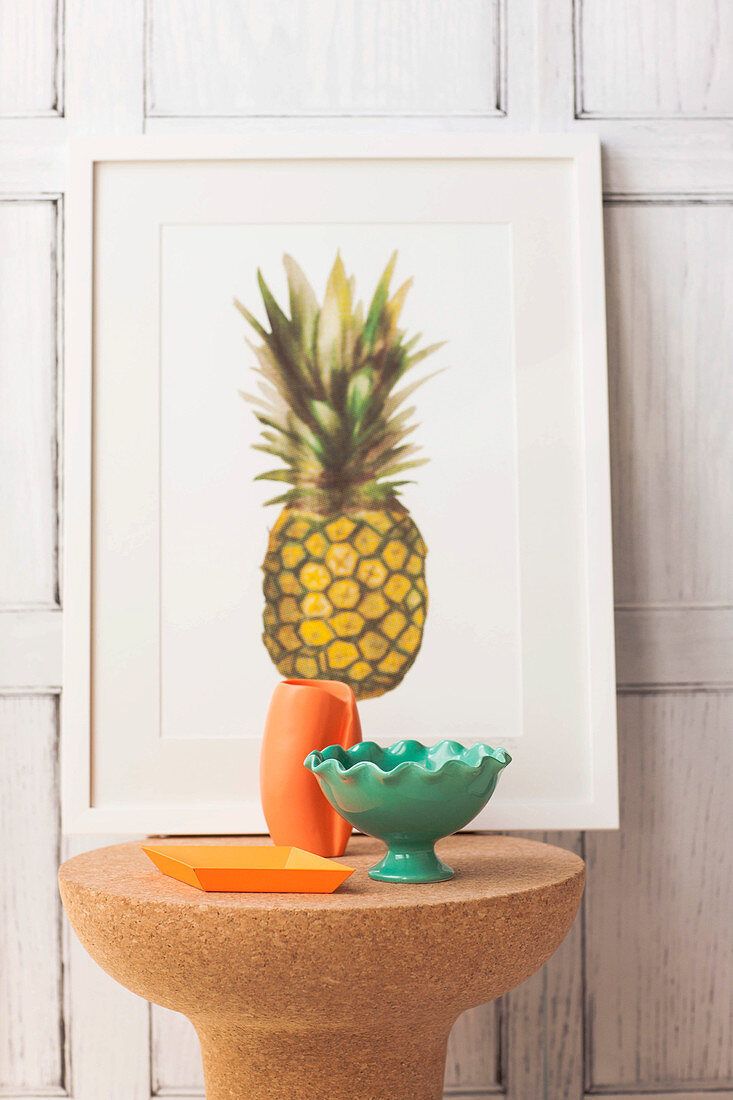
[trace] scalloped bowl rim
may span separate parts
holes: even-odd
[[[401,740],[386,747],[372,741],[361,741],[347,750],[337,743],[309,753],[303,764],[316,776],[327,774],[341,778],[353,777],[370,772],[384,782],[394,781],[408,774],[433,781],[441,777],[448,768],[478,774],[490,760],[502,769],[511,763],[512,757],[505,749],[492,747],[483,743],[475,743],[467,746],[448,738],[428,747],[417,740]],[[382,767],[383,762],[413,748],[424,752],[424,760],[403,760],[390,768]],[[436,767],[426,766],[426,762],[433,760],[440,749],[452,749],[455,755],[449,755]],[[378,760],[353,759],[354,754],[363,752],[365,747],[377,753]],[[475,762],[465,759],[469,752],[478,758]]]

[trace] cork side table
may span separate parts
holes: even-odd
[[[60,867],[60,894],[74,930],[93,958],[112,976],[139,996],[187,1015],[201,1041],[207,1100],[441,1100],[447,1040],[454,1021],[464,1010],[492,1000],[523,982],[553,954],[573,923],[583,890],[584,866],[580,858],[562,849],[518,838],[464,834],[441,841],[437,850],[457,872],[452,881],[428,885],[396,885],[371,881],[365,872],[384,850],[377,840],[354,836],[342,861],[357,870],[334,895],[204,893],[159,874],[136,841],[79,855]],[[266,837],[231,842],[268,843]]]

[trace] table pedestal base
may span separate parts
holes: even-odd
[[[195,1025],[201,1043],[207,1100],[344,1100],[442,1100],[448,1032],[436,1034],[421,1021],[409,1020],[401,1032],[381,1031],[377,1023],[372,1031],[354,1031],[347,1027],[319,1031],[287,1030],[278,1032],[264,1031],[251,1023],[198,1021]]]
[[[439,853],[455,871],[455,879],[432,885],[391,885],[372,881],[367,875],[382,847],[369,837],[352,838],[347,858],[355,872],[335,894],[206,893],[156,872],[136,841],[74,857],[60,869],[61,897],[76,933],[89,952],[111,976],[142,997],[185,1015],[195,1025],[201,1044],[208,1100],[441,1100],[447,1041],[452,1024],[464,1010],[490,1002],[523,982],[552,955],[568,931],[578,908],[583,887],[583,864],[577,855],[516,837],[463,835],[440,841]]]

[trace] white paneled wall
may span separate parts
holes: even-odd
[[[501,111],[501,70],[499,0],[460,0],[460,17],[447,18],[444,0],[292,0],[280,4],[265,0],[221,0],[216,4],[170,0],[151,0],[147,113],[153,116],[266,116],[379,116],[492,115]]]
[[[11,0],[0,5],[0,117],[36,117],[62,114],[62,59],[60,24],[63,14],[60,0]]]
[[[733,118],[730,69],[733,64],[733,7],[724,0],[615,0],[611,18],[607,0],[575,0],[577,64],[576,80],[578,115],[600,118]]]
[[[0,476],[0,606],[54,605],[58,603],[57,566],[56,470],[57,342],[57,222],[56,203],[40,199],[3,201],[0,195],[0,337],[2,341],[0,379],[0,469],[6,476]]]
[[[733,699],[729,693],[671,691],[624,694],[619,701],[623,830],[617,834],[587,834],[586,847],[589,875],[585,901],[586,933],[586,1002],[590,1080],[596,1086],[634,1092],[642,1087],[700,1089],[733,1079],[733,1046],[730,1033],[730,1009],[733,945],[730,928],[733,911],[733,876],[725,870],[731,851],[730,732],[733,727]]]
[[[18,1093],[60,1089],[65,1082],[64,1020],[62,983],[61,908],[54,877],[60,854],[58,781],[57,700],[46,695],[10,695],[0,698],[0,938],[0,1081],[5,1089]]]
[[[707,200],[703,203],[665,199],[611,202],[606,211],[608,334],[611,370],[615,595],[619,604],[733,604],[733,551],[730,526],[733,513],[733,443],[730,377],[733,283],[733,194],[728,198]]]
[[[447,1097],[505,1095],[511,1100],[577,1100],[589,1096],[691,1100],[733,1098],[731,1011],[731,725],[733,721],[733,371],[733,7],[725,0],[275,0],[28,0],[0,2],[0,825],[0,1097],[128,1100],[202,1095],[196,1039],[186,1021],[129,995],[93,965],[63,924],[53,876],[59,857],[105,842],[101,837],[60,840],[57,767],[60,636],[58,519],[64,494],[57,480],[64,273],[62,240],[67,137],[80,134],[238,132],[297,129],[599,130],[604,143],[604,160],[623,827],[618,833],[557,834],[549,838],[586,854],[589,872],[584,910],[559,952],[541,972],[498,1004],[467,1014],[453,1030],[446,1075]]]

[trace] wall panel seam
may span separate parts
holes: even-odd
[[[581,1068],[580,1079],[586,1091],[590,1082],[591,1050],[592,1033],[589,1023],[589,1011],[586,1003],[587,977],[587,926],[586,893],[588,874],[588,868],[586,846],[586,831],[582,831],[580,835],[580,855],[584,862],[586,870],[586,878],[584,886],[579,915],[580,925],[580,996],[581,1004],[580,1008],[581,1028]]]
[[[637,694],[661,694],[665,693],[678,694],[725,694],[733,691],[733,679],[720,682],[694,681],[689,682],[672,680],[668,681],[645,681],[617,682],[617,693],[622,695]]]
[[[69,1095],[69,1088],[71,1080],[71,1067],[70,1030],[66,1018],[68,1003],[68,970],[65,952],[64,918],[62,904],[58,900],[57,917],[57,942],[60,962],[58,1020],[60,1047],[60,1080],[64,1095]],[[59,692],[53,696],[54,713],[53,775],[54,779],[54,813],[56,824],[56,866],[60,867],[63,859],[62,846],[60,773],[60,717]]]
[[[38,601],[29,603],[5,603],[0,606],[0,616],[7,614],[27,614],[32,616],[38,614],[42,614],[51,612],[61,614],[61,608],[58,603]]]
[[[147,1025],[148,1060],[149,1090],[152,1098],[166,1094],[160,1091],[157,1084],[157,1070],[155,1064],[155,1050],[153,1034],[154,1025],[153,1016],[153,1003],[148,1003]]]
[[[67,1091],[51,1087],[40,1091],[36,1089],[27,1091],[6,1091],[0,1087],[0,1100],[47,1100],[48,1097],[69,1097],[70,1095]]]
[[[605,206],[649,206],[653,205],[676,206],[726,206],[733,205],[733,192],[650,192],[640,191],[638,192],[604,192],[603,201]]]
[[[56,0],[55,11],[55,31],[56,47],[55,70],[55,92],[56,96],[54,113],[58,117],[65,117],[65,79],[66,37],[66,21],[65,0]]]
[[[578,121],[638,122],[669,122],[675,124],[685,124],[693,122],[733,122],[733,115],[721,115],[694,113],[636,114],[608,113],[584,111],[574,117]]]
[[[584,117],[583,100],[583,61],[582,38],[582,0],[572,0],[571,37],[572,72],[573,89],[574,119],[579,120]]]
[[[622,696],[637,695],[643,696],[648,695],[663,695],[667,694],[674,695],[690,694],[707,695],[724,695],[733,694],[733,683],[715,683],[695,682],[693,683],[664,682],[660,683],[653,683],[617,684],[617,694]]]
[[[496,42],[495,65],[495,109],[493,113],[484,117],[506,117],[508,113],[508,67],[507,0],[497,0],[496,9]]]
[[[622,1087],[616,1085],[587,1087],[585,1094],[586,1098],[602,1096],[610,1100],[626,1096],[631,1100],[636,1100],[640,1097],[668,1097],[673,1096],[682,1100],[696,1100],[701,1095],[726,1098],[733,1097],[732,1082],[705,1082],[699,1083],[691,1082],[672,1082],[661,1085],[654,1084],[648,1086],[638,1081]]]
[[[496,1083],[496,1090],[503,1094],[507,1093],[507,1063],[508,1047],[507,1042],[508,1014],[506,1010],[504,997],[499,997],[495,1003],[496,1051],[496,1065],[495,1069]]]
[[[51,258],[54,275],[52,308],[54,321],[54,356],[52,386],[52,396],[55,411],[53,478],[54,513],[52,518],[53,526],[53,550],[52,577],[53,597],[51,601],[41,600],[21,604],[9,603],[0,603],[0,613],[19,611],[28,612],[37,611],[60,610],[59,540],[60,536],[60,458],[59,445],[60,433],[59,410],[61,340],[62,336],[63,272],[61,264],[62,230],[60,215],[62,197],[60,193],[14,193],[4,194],[0,192],[0,204],[21,204],[32,205],[50,203],[54,208],[54,229]]]
[[[145,126],[148,116],[153,117],[151,96],[152,86],[152,76],[150,69],[152,54],[152,21],[151,0],[143,0],[142,67],[142,129],[145,134]]]
[[[27,121],[63,118],[63,114],[54,107],[45,110],[22,113],[6,113],[0,114],[0,122],[11,121]],[[4,1095],[0,1092],[0,1097]]]
[[[615,611],[646,613],[644,612],[687,611],[693,612],[700,611],[724,611],[733,610],[733,603],[712,601],[708,602],[651,602],[619,602],[614,605]]]
[[[61,694],[61,688],[57,685],[41,685],[37,686],[21,685],[8,686],[0,687],[0,699],[5,697],[22,698],[56,697]]]
[[[322,120],[326,125],[330,121],[349,119],[368,121],[378,119],[391,120],[410,119],[433,120],[437,121],[469,119],[488,120],[507,117],[506,111],[493,109],[486,111],[482,110],[450,112],[361,112],[349,112],[325,114],[313,113],[265,113],[259,112],[247,113],[202,115],[162,113],[157,112],[146,114],[146,118],[158,120],[205,121],[211,123],[213,128],[217,120],[252,120],[265,119],[289,121]]]
[[[65,276],[63,243],[64,239],[63,196],[54,201],[55,235],[53,254],[55,276],[54,287],[55,340],[54,349],[53,397],[56,415],[55,419],[54,464],[54,555],[53,568],[54,604],[61,610],[61,537],[63,480],[62,476],[63,436],[63,398],[64,282]]]
[[[29,204],[46,202],[57,203],[61,200],[62,194],[55,190],[48,192],[31,191],[27,192],[19,192],[15,191],[5,192],[0,191],[0,204],[24,203]]]

